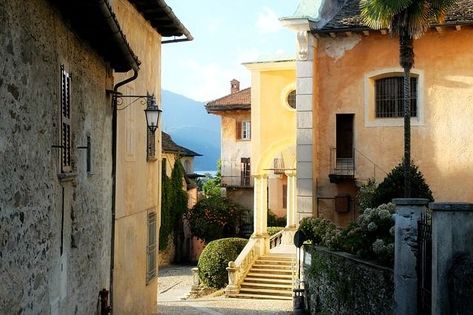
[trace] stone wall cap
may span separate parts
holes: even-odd
[[[411,205],[415,206],[416,205],[420,205],[427,206],[429,202],[429,200],[425,198],[396,198],[392,200],[395,205]]]
[[[429,204],[429,208],[434,211],[447,211],[456,212],[454,211],[461,212],[473,212],[473,204],[471,203],[459,202],[433,202]]]

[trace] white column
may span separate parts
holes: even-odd
[[[267,204],[268,197],[267,194],[267,189],[268,179],[266,174],[262,174],[258,175],[255,175],[254,180],[254,232],[253,237],[267,237],[267,211],[268,213]]]
[[[287,223],[286,228],[295,228],[297,224],[297,207],[296,184],[296,171],[286,171],[285,173],[287,177],[287,216],[286,214],[287,219]]]

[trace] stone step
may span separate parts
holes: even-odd
[[[293,287],[292,284],[271,283],[261,283],[247,282],[246,280],[241,284],[241,288],[257,288],[266,289],[283,290],[287,290],[292,291]]]
[[[254,277],[272,279],[288,279],[292,281],[292,274],[275,274],[259,272],[252,272],[250,269],[250,271],[247,275],[247,277]]]
[[[248,294],[246,293],[259,295],[261,294],[264,295],[287,296],[292,297],[292,290],[282,289],[274,289],[254,288],[241,288],[240,290],[240,294]]]
[[[290,269],[281,269],[263,268],[257,268],[251,267],[249,272],[252,273],[264,273],[281,274],[287,274],[291,275],[292,274],[292,270]]]
[[[282,265],[278,265],[260,264],[253,264],[252,268],[261,269],[266,269],[283,270],[292,270],[291,266]]]
[[[244,280],[245,282],[252,283],[273,283],[288,284],[292,284],[292,277],[289,277],[281,279],[264,277],[251,276],[247,276]]]
[[[261,299],[280,300],[292,300],[292,297],[282,296],[265,295],[257,294],[242,294],[240,292],[235,298],[255,299]]]
[[[259,259],[255,261],[255,264],[262,265],[275,265],[290,266],[288,267],[292,266],[292,262],[291,261],[287,261],[271,260],[261,260]]]
[[[265,260],[276,260],[287,261],[291,261],[296,258],[295,256],[285,255],[280,255],[275,254],[271,255],[267,255],[259,257],[258,259]]]

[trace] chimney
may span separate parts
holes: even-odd
[[[240,91],[240,82],[238,80],[234,79],[232,80],[231,81],[231,94],[233,94]]]

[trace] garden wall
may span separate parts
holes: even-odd
[[[334,252],[322,247],[308,245],[304,247],[304,278],[306,289],[306,297],[309,308],[310,314],[353,314],[393,314],[394,306],[394,293],[393,270],[342,252]]]

